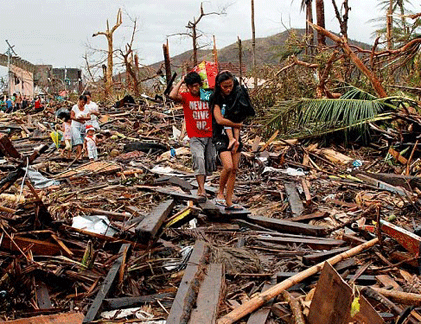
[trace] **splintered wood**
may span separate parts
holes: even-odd
[[[394,145],[393,150],[381,140],[370,148],[375,152],[355,149],[351,151],[339,145],[322,148],[314,144],[307,147],[297,139],[283,140],[276,131],[267,141],[259,130],[252,127],[245,134],[233,199],[240,210],[227,210],[218,188],[221,169],[207,178],[205,189],[207,197],[197,195],[198,185],[192,168],[190,150],[176,134],[183,121],[182,107],[161,103],[149,104],[145,102],[122,109],[108,109],[101,126],[98,161],[65,159],[52,144],[49,127],[55,118],[53,113],[0,115],[0,129],[11,125],[9,135],[0,134],[0,298],[0,320],[9,323],[60,323],[118,322],[215,323],[383,323],[398,318],[409,323],[420,323],[421,314],[406,306],[421,305],[421,282],[419,278],[420,228],[418,213],[421,207],[420,154],[417,149],[418,139],[413,139],[410,150]],[[384,137],[400,142],[407,136],[409,127],[403,132],[380,132]],[[421,119],[414,115],[404,115],[415,125],[421,126]],[[175,157],[167,143],[171,132],[174,136]]]

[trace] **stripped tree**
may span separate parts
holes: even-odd
[[[192,39],[193,53],[193,65],[196,66],[198,62],[198,57],[197,59],[198,53],[197,55],[199,47],[200,48],[198,44],[198,38],[202,36],[203,35],[201,31],[197,28],[199,23],[203,17],[211,15],[225,15],[226,13],[226,7],[217,12],[216,11],[207,13],[204,12],[203,5],[203,1],[200,6],[200,14],[198,18],[193,17],[193,20],[188,22],[186,27],[188,31],[184,33],[179,33],[168,35],[169,36],[167,37],[179,35],[177,36],[184,35],[189,37]]]
[[[105,32],[97,32],[91,36],[94,37],[99,35],[103,35],[106,37],[108,44],[108,54],[107,63],[106,78],[106,82],[105,91],[107,96],[111,96],[113,93],[112,85],[113,65],[113,58],[114,54],[113,45],[113,34],[118,27],[122,24],[122,13],[120,8],[117,14],[116,24],[110,29],[108,19],[106,23],[107,24],[107,28]]]

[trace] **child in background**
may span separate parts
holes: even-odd
[[[84,144],[85,148],[85,150],[88,154],[89,159],[90,161],[94,161],[98,159],[98,154],[97,150],[95,132],[95,128],[91,125],[87,125],[86,128],[86,135]]]
[[[62,127],[65,146],[64,150],[63,148],[62,156],[64,156],[65,151],[66,153],[66,158],[70,159],[70,157],[72,150],[72,143],[71,145],[72,138],[71,123],[70,114],[68,113],[62,115],[63,121]]]

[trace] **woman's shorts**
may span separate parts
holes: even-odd
[[[229,140],[227,136],[222,135],[213,139],[216,151],[217,151],[218,155],[222,152],[229,151],[231,151],[231,149],[228,149]],[[241,152],[243,147],[243,145],[240,137],[240,141],[239,146],[237,150],[237,152]]]

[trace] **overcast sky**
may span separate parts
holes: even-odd
[[[185,27],[188,21],[199,15],[200,0],[36,0],[1,1],[0,32],[0,53],[7,51],[6,39],[11,43],[19,56],[35,64],[49,64],[55,67],[84,67],[83,56],[86,50],[86,43],[90,43],[95,47],[105,49],[107,45],[105,36],[92,37],[93,33],[105,30],[107,18],[111,26],[115,24],[118,7],[131,16],[138,18],[139,25],[134,44],[142,64],[149,64],[162,60],[162,44],[166,42],[167,35],[186,31]],[[217,11],[229,4],[224,16],[205,16],[198,26],[204,32],[204,36],[200,39],[201,43],[212,40],[212,35],[216,36],[217,47],[221,48],[236,41],[238,35],[242,40],[251,39],[250,0],[212,0],[203,2],[205,12]],[[255,0],[255,13],[256,37],[262,37],[279,33],[290,27],[305,28],[305,16],[300,10],[301,0]],[[377,5],[381,0],[349,0],[351,8],[349,23],[349,37],[369,43],[373,42],[371,34],[375,28],[369,20],[384,15]],[[115,48],[124,45],[130,38],[132,24],[127,16],[123,13],[123,25],[115,31]],[[191,48],[191,38],[171,37],[169,40],[171,57]],[[338,32],[339,28],[333,13],[331,1],[325,1],[326,23],[328,29]],[[419,12],[419,4],[412,10]]]

